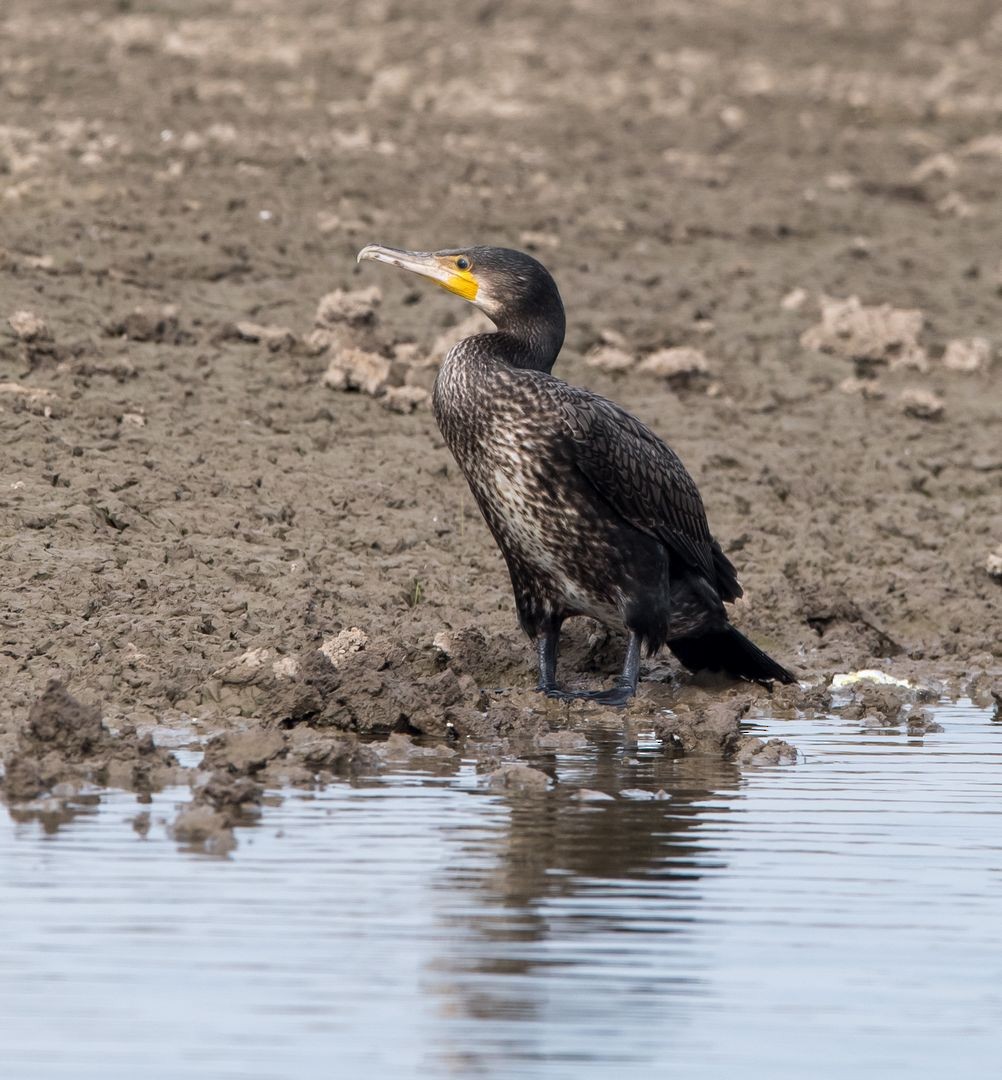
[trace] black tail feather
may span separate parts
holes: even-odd
[[[760,649],[751,641],[731,625],[722,630],[695,637],[681,639],[667,643],[669,648],[685,667],[694,672],[702,670],[724,671],[733,676],[761,683],[779,682],[786,684],[795,682],[794,676]]]

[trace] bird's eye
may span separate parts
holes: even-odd
[[[455,265],[460,270],[468,270],[472,264],[467,257],[461,256],[456,259]]]

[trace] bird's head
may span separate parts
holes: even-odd
[[[370,260],[387,263],[426,278],[477,306],[503,331],[525,339],[547,339],[547,348],[552,350],[551,364],[562,343],[565,323],[563,305],[555,282],[545,267],[530,255],[515,250],[489,246],[479,246],[430,252],[408,251],[370,243],[359,252],[356,261]]]

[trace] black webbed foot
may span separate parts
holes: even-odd
[[[554,684],[547,686],[541,685],[536,688],[538,692],[545,694],[549,698],[568,702],[582,699],[588,696],[588,692],[568,691]]]
[[[625,707],[635,695],[635,687],[629,683],[619,680],[611,689],[585,692],[578,696],[593,703],[615,707]]]

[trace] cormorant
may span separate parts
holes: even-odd
[[[646,426],[613,402],[548,374],[564,340],[564,308],[553,278],[535,258],[514,250],[485,246],[422,253],[368,244],[357,257],[384,262],[421,275],[476,305],[491,318],[498,330],[459,341],[446,356],[435,383],[432,405],[438,424],[467,481],[509,568],[520,626],[537,644],[540,691],[562,699],[586,698],[609,705],[624,705],[636,691],[642,645],[651,656],[666,645],[687,668],[716,670],[756,682],[793,682],[793,676],[729,624],[724,604],[743,595],[734,568],[711,535],[699,491],[675,452]],[[629,642],[621,675],[609,691],[573,692],[560,688],[555,677],[559,634],[566,617],[583,614],[628,629]]]

